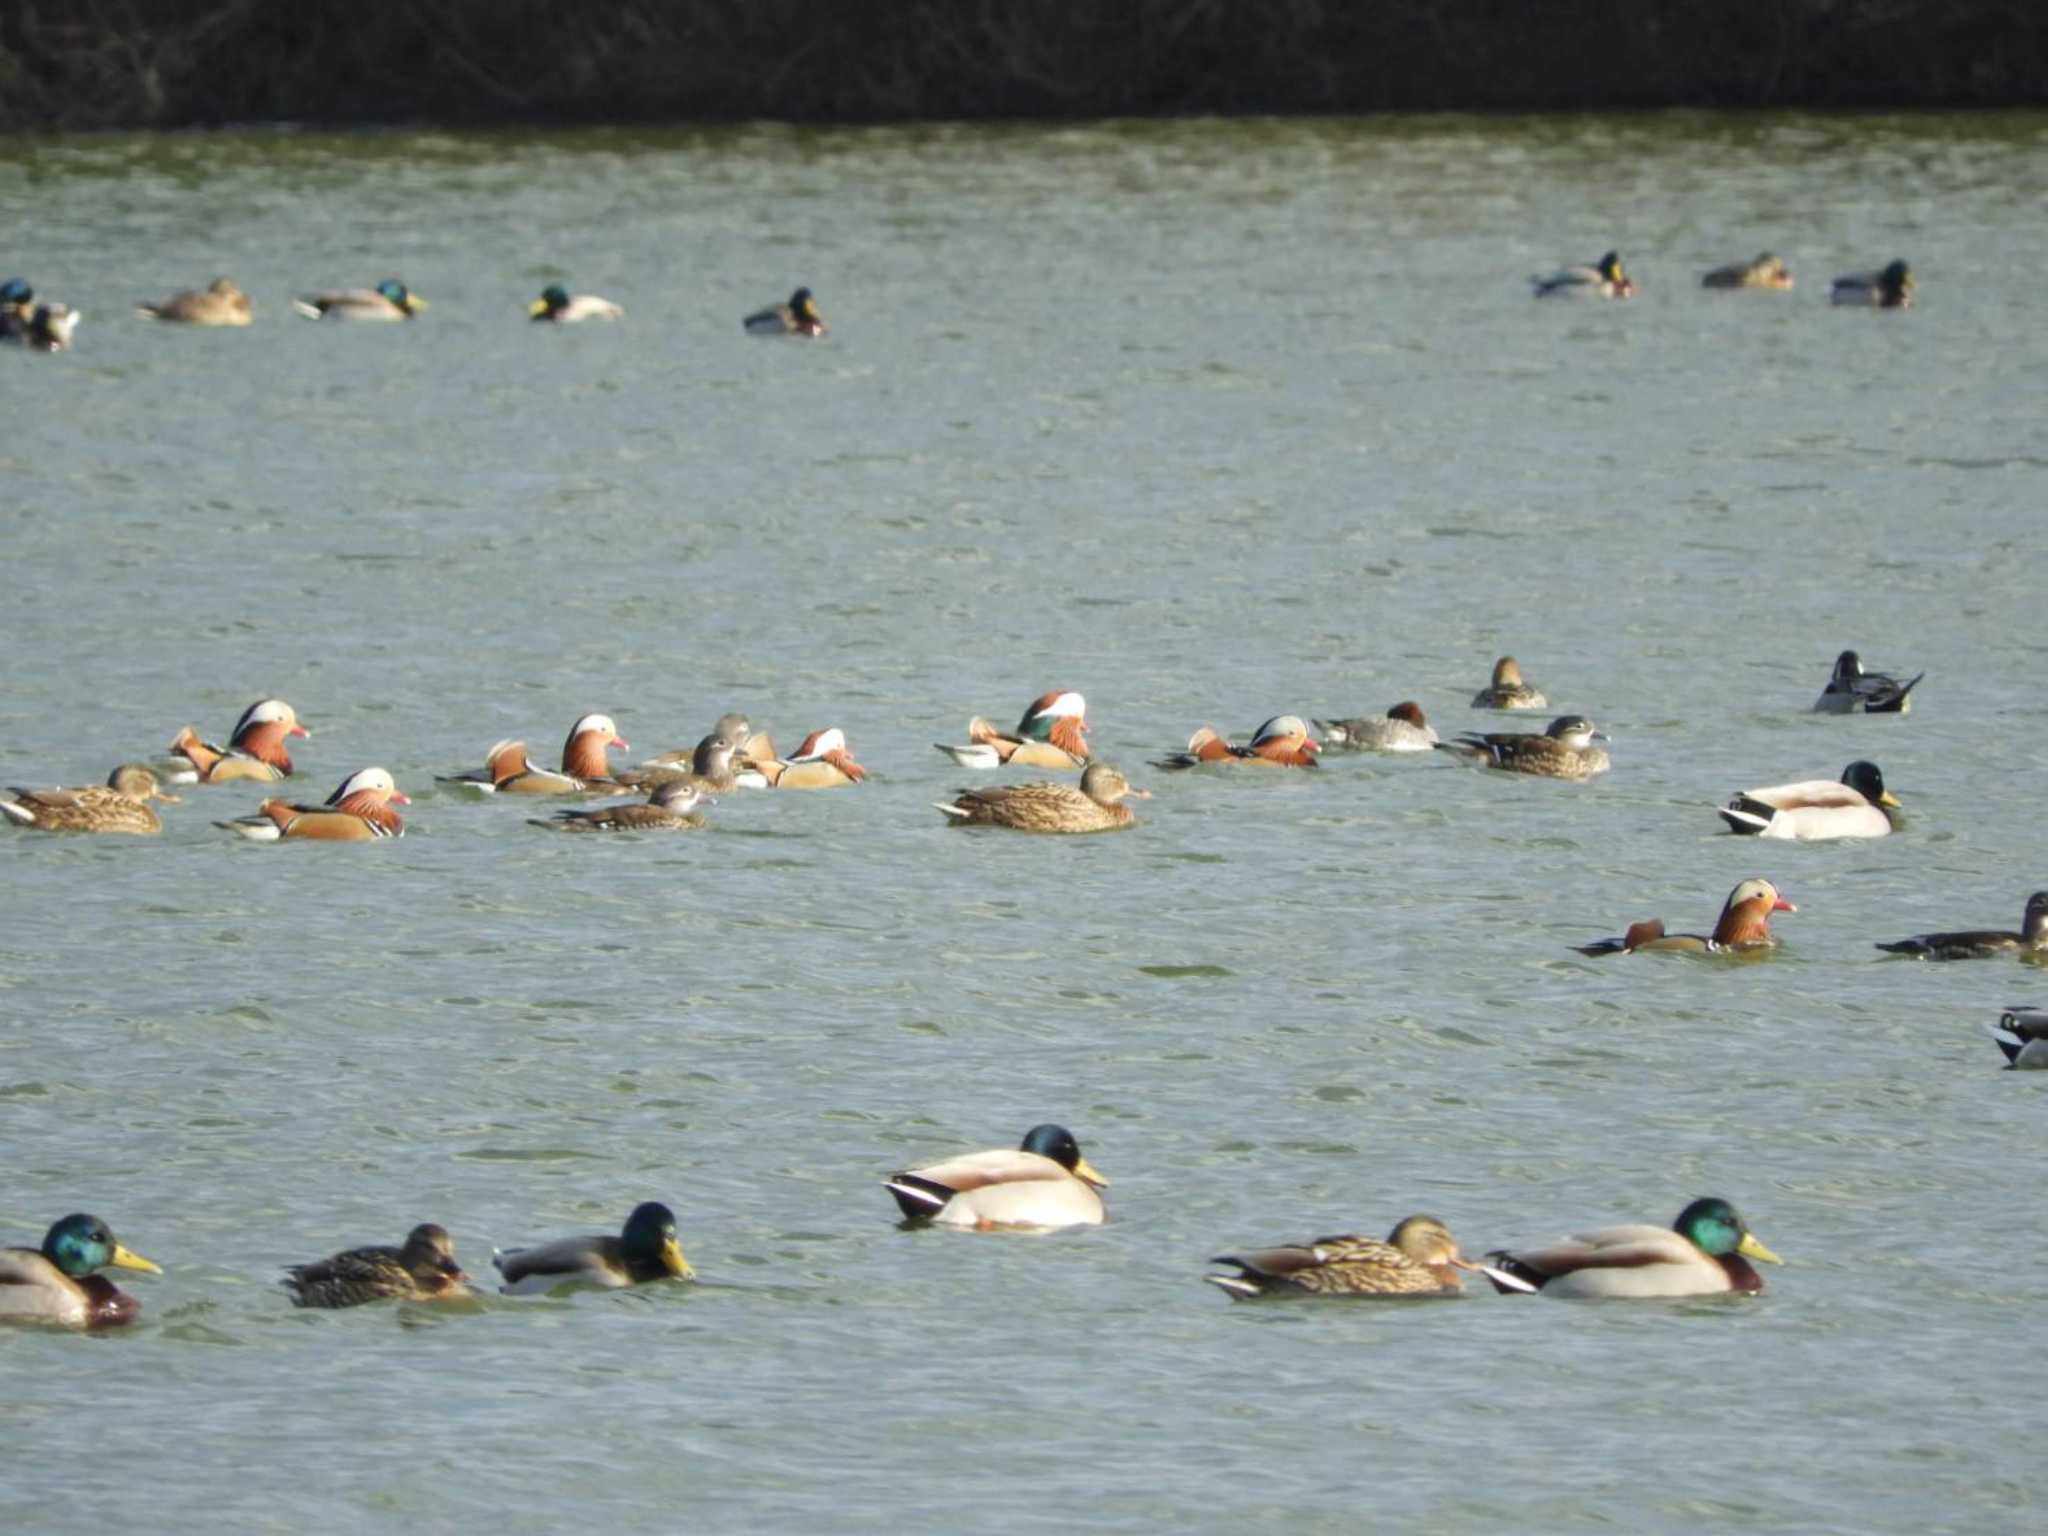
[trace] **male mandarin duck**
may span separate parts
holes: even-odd
[[[1878,943],[1875,947],[1892,953],[1933,960],[1951,960],[1994,957],[2013,953],[2031,959],[2048,953],[2048,889],[2032,893],[2026,901],[2020,932],[1980,930],[1924,933],[1898,941]]]
[[[700,807],[710,803],[695,783],[678,779],[657,785],[647,801],[614,804],[587,810],[566,809],[555,812],[551,820],[534,818],[531,824],[574,832],[688,830],[700,829],[707,824]]]
[[[0,793],[0,813],[16,824],[48,831],[153,834],[161,832],[162,821],[149,801],[156,799],[176,804],[179,797],[165,792],[151,768],[132,762],[115,768],[103,786],[44,790],[16,788]]]
[[[1794,277],[1781,259],[1767,250],[1748,263],[1737,263],[1715,268],[1702,276],[1701,283],[1704,288],[1728,290],[1747,289],[1790,290],[1794,285]]]
[[[1740,792],[1717,812],[1734,832],[1773,838],[1803,840],[1882,837],[1894,830],[1895,820],[1888,812],[1901,806],[1885,785],[1879,768],[1865,759],[1847,765],[1839,781],[1806,781]]]
[[[1313,723],[1325,738],[1324,744],[1354,751],[1403,752],[1425,752],[1438,743],[1437,733],[1428,723],[1419,705],[1411,700],[1393,705],[1384,715],[1336,720],[1315,719]]]
[[[2009,1068],[2029,1070],[2048,1069],[2048,1010],[2017,1006],[2004,1011],[1996,1025],[1986,1025],[1987,1030],[2004,1055]]]
[[[1748,1260],[1779,1264],[1784,1262],[1756,1238],[1729,1202],[1716,1196],[1692,1201],[1668,1229],[1645,1224],[1614,1226],[1579,1234],[1543,1248],[1495,1251],[1486,1257],[1512,1284],[1493,1281],[1499,1291],[1539,1291],[1550,1296],[1583,1299],[1646,1298],[1761,1292],[1765,1283]]]
[[[843,730],[833,727],[813,732],[805,738],[794,755],[787,759],[773,757],[771,743],[768,756],[751,758],[753,765],[771,788],[790,789],[819,789],[859,784],[866,776],[866,769],[854,760]]]
[[[1079,788],[1051,782],[1034,782],[959,790],[954,801],[934,803],[955,825],[1006,827],[1024,831],[1047,833],[1086,833],[1112,830],[1135,825],[1136,818],[1124,798],[1150,798],[1150,791],[1132,789],[1122,772],[1105,763],[1092,761],[1083,772]]]
[[[1524,681],[1518,662],[1514,656],[1502,656],[1495,663],[1490,684],[1472,697],[1471,707],[1478,709],[1513,710],[1542,710],[1548,707],[1547,697],[1538,689]]]
[[[1924,671],[1902,684],[1889,674],[1865,670],[1856,651],[1846,650],[1838,656],[1829,680],[1811,712],[1836,714],[1859,713],[1909,713],[1911,691],[1924,676]]]
[[[0,312],[0,341],[12,342],[34,351],[57,352],[70,348],[74,331],[83,318],[83,313],[62,302],[41,302],[29,309]]]
[[[538,769],[531,764],[524,741],[499,741],[488,751],[485,768],[440,778],[438,782],[461,784],[484,793],[546,794],[616,793],[626,788],[642,787],[615,776],[606,755],[611,747],[628,748],[610,716],[593,712],[577,719],[564,741],[560,772]]]
[[[404,836],[403,822],[391,803],[410,804],[409,797],[398,791],[390,774],[380,766],[358,770],[341,783],[322,807],[308,807],[273,798],[262,801],[254,815],[215,824],[254,841],[275,841],[288,839],[360,841]]]
[[[1911,306],[1916,281],[1908,263],[1903,260],[1894,260],[1880,271],[1844,275],[1834,279],[1830,294],[1831,304],[1902,309]]]
[[[1609,251],[1596,264],[1567,266],[1549,274],[1531,277],[1536,297],[1580,297],[1627,298],[1636,295],[1636,286],[1626,274],[1617,252]]]
[[[1382,1240],[1353,1235],[1318,1238],[1309,1243],[1218,1256],[1210,1262],[1236,1266],[1238,1274],[1207,1273],[1202,1278],[1241,1300],[1276,1294],[1366,1296],[1458,1294],[1462,1287],[1462,1271],[1492,1273],[1497,1283],[1504,1277],[1464,1258],[1446,1226],[1436,1217],[1419,1214],[1406,1217]],[[1523,1288],[1520,1282],[1510,1282],[1509,1288]]]
[[[1463,733],[1454,741],[1437,743],[1437,749],[1464,756],[1492,769],[1582,782],[1609,770],[1611,763],[1608,752],[1592,744],[1609,739],[1582,716],[1569,715],[1555,718],[1543,733]]]
[[[749,334],[760,336],[788,336],[821,337],[829,328],[822,317],[808,287],[799,287],[786,303],[768,307],[748,315],[743,321],[743,328]]]
[[[906,1219],[983,1230],[1002,1228],[1045,1229],[1103,1223],[1107,1213],[1099,1191],[1110,1182],[1087,1163],[1071,1133],[1059,1125],[1043,1124],[1028,1131],[1018,1149],[971,1153],[896,1174],[884,1182]]]
[[[423,1223],[411,1230],[402,1246],[368,1246],[346,1250],[314,1262],[288,1266],[283,1284],[291,1291],[294,1304],[301,1307],[342,1308],[380,1300],[432,1301],[472,1296],[468,1278],[454,1259],[450,1236],[439,1224]]]
[[[395,279],[385,279],[373,289],[336,290],[304,295],[293,300],[293,308],[308,319],[386,321],[407,321],[429,307],[427,301],[411,292],[404,283]]]
[[[162,321],[214,327],[239,327],[251,324],[253,311],[250,299],[230,278],[217,277],[206,289],[183,291],[160,303],[139,303],[136,312],[142,317]]]
[[[168,750],[189,764],[198,783],[220,783],[244,780],[273,782],[290,776],[294,771],[286,740],[291,737],[308,738],[310,733],[299,721],[293,706],[279,699],[263,699],[248,707],[239,719],[225,749],[201,741],[190,725],[182,728]]]
[[[528,306],[529,317],[535,322],[576,323],[592,319],[616,320],[623,317],[623,307],[613,301],[592,295],[571,295],[563,285],[553,284],[544,289],[541,295]]]
[[[1595,956],[1644,950],[1713,954],[1770,947],[1777,943],[1769,928],[1769,915],[1774,912],[1795,912],[1799,909],[1782,897],[1770,881],[1754,877],[1740,882],[1730,893],[1711,936],[1665,933],[1662,920],[1654,919],[1633,924],[1624,936],[1575,947],[1583,954]]]
[[[494,1251],[491,1261],[506,1282],[499,1288],[504,1295],[547,1294],[566,1287],[583,1286],[617,1289],[666,1278],[691,1279],[695,1275],[680,1246],[674,1214],[665,1204],[645,1201],[630,1213],[620,1233],[567,1237],[534,1247]]]
[[[1040,696],[1027,708],[1014,733],[1003,734],[981,716],[970,720],[967,745],[934,744],[962,767],[986,769],[1009,765],[1064,770],[1082,767],[1091,755],[1084,736],[1088,729],[1084,695],[1073,691],[1053,691]]]
[[[48,1229],[40,1248],[0,1247],[0,1321],[41,1323],[84,1330],[130,1323],[140,1314],[141,1302],[122,1291],[97,1271],[110,1266],[161,1275],[160,1266],[122,1246],[99,1217],[77,1212],[60,1219]]]
[[[1260,725],[1249,744],[1241,746],[1231,743],[1207,725],[1194,732],[1185,751],[1154,762],[1153,766],[1173,771],[1217,763],[1254,764],[1283,767],[1315,767],[1319,747],[1301,716],[1285,715],[1271,718]]]

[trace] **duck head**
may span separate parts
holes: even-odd
[[[1899,808],[1901,803],[1885,786],[1881,772],[1875,764],[1866,760],[1859,760],[1847,765],[1839,782],[1855,790],[1874,805]]]
[[[396,821],[396,815],[387,811],[389,803],[410,804],[409,797],[398,790],[390,773],[381,767],[371,767],[356,771],[344,780],[329,797],[325,804],[333,809],[375,821]]]
[[[1610,740],[1605,734],[1596,730],[1592,723],[1583,716],[1567,715],[1558,717],[1551,722],[1544,734],[1575,750],[1585,750],[1592,742]]]
[[[1311,736],[1307,724],[1300,716],[1286,715],[1271,718],[1261,724],[1249,744],[1250,752],[1258,756],[1293,765],[1312,765],[1320,748]]]
[[[799,328],[811,334],[822,334],[828,329],[808,287],[800,287],[791,296],[789,307],[798,324]]]
[[[1730,893],[1712,937],[1715,943],[1724,947],[1752,946],[1772,943],[1768,919],[1773,912],[1797,912],[1797,908],[1782,897],[1772,883],[1763,878],[1750,878],[1739,883]]]
[[[635,1208],[628,1218],[621,1234],[621,1249],[627,1259],[639,1264],[658,1264],[667,1274],[680,1278],[691,1278],[694,1272],[686,1260],[680,1246],[674,1214],[667,1206],[658,1202],[645,1202]]]
[[[1097,804],[1110,805],[1124,798],[1151,798],[1151,791],[1134,789],[1120,770],[1101,762],[1091,762],[1083,772],[1080,783],[1081,792]]]
[[[1915,287],[1915,279],[1907,262],[1901,259],[1890,262],[1879,275],[1879,287],[1885,304],[1892,306],[1902,305]]]
[[[1424,713],[1418,704],[1412,701],[1405,701],[1390,708],[1387,712],[1388,719],[1404,721],[1418,729],[1427,729],[1427,722]]]
[[[154,799],[177,804],[180,797],[169,793],[162,787],[154,771],[143,763],[126,763],[115,768],[106,780],[107,787],[126,799],[142,804]]]
[[[1093,1168],[1082,1155],[1074,1137],[1065,1127],[1047,1122],[1029,1130],[1020,1144],[1020,1150],[1048,1158],[1086,1182],[1099,1188],[1108,1187],[1109,1181]]]
[[[417,1279],[428,1284],[441,1285],[451,1280],[459,1284],[467,1284],[467,1277],[454,1258],[450,1235],[437,1223],[421,1223],[410,1231],[400,1251],[399,1259],[404,1268]]]
[[[539,298],[529,305],[529,313],[532,318],[539,319],[559,313],[569,307],[570,296],[566,288],[559,284],[551,284],[543,290]]]
[[[1617,294],[1623,296],[1632,296],[1636,291],[1634,283],[1626,274],[1617,251],[1610,250],[1599,261],[1597,268],[1602,278],[1613,286]]]
[[[292,737],[309,738],[310,732],[299,721],[293,706],[280,699],[271,698],[258,701],[247,708],[237,722],[230,740],[230,749],[264,762],[288,775],[294,770],[285,742]]]
[[[688,780],[676,779],[658,786],[650,797],[650,804],[675,815],[688,815],[704,805],[714,803],[705,797],[699,787]]]
[[[2037,946],[2048,941],[2048,891],[2038,891],[2029,896],[2025,909],[2021,930],[2023,939],[2031,946]]]
[[[48,1229],[41,1248],[42,1254],[63,1273],[75,1279],[82,1279],[108,1266],[160,1274],[162,1269],[155,1263],[127,1249],[117,1242],[105,1223],[95,1216],[75,1212],[59,1220]]]
[[[1053,691],[1034,700],[1020,720],[1016,733],[1019,737],[1047,742],[1080,759],[1089,756],[1085,736],[1087,729],[1084,695],[1075,691]]]
[[[1673,1223],[1673,1229],[1711,1257],[1722,1258],[1734,1254],[1768,1263],[1781,1264],[1782,1260],[1751,1233],[1741,1217],[1727,1200],[1719,1197],[1704,1197],[1689,1204]]]
[[[404,283],[395,279],[385,279],[377,285],[375,291],[384,298],[409,316],[428,308],[427,301],[412,293]]]
[[[33,305],[34,295],[32,286],[25,280],[15,276],[0,284],[0,310],[9,310],[25,315]]]
[[[562,773],[581,780],[596,780],[608,778],[611,773],[606,751],[611,747],[626,748],[629,744],[618,734],[614,721],[607,714],[591,713],[579,718],[572,727],[565,741],[562,756]]]
[[[813,732],[805,738],[788,762],[795,763],[822,761],[831,763],[849,778],[857,782],[866,778],[866,770],[854,760],[842,729],[835,727]]]

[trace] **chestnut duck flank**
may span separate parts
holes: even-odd
[[[0,793],[0,814],[15,824],[46,831],[152,834],[161,832],[162,823],[150,800],[177,803],[179,797],[165,792],[151,768],[132,762],[113,769],[104,786],[58,789],[15,788]]]
[[[2048,953],[2048,889],[2032,893],[2026,901],[2020,932],[1984,930],[1923,933],[1898,941],[1877,943],[1876,947],[1887,952],[1932,960],[1951,960],[1994,957],[2013,953],[2031,959]]]
[[[1646,950],[1710,954],[1771,947],[1777,943],[1768,926],[1772,912],[1797,912],[1796,906],[1785,900],[1768,880],[1753,877],[1740,882],[1729,895],[1711,936],[1666,933],[1661,918],[1633,924],[1624,936],[1576,947],[1580,953],[1595,956]]]
[[[1305,721],[1300,716],[1286,715],[1269,718],[1258,728],[1249,744],[1238,747],[1206,725],[1196,730],[1184,752],[1154,762],[1153,766],[1169,770],[1180,770],[1212,764],[1247,764],[1299,768],[1315,768],[1320,747],[1312,737]]]
[[[1462,733],[1455,741],[1437,743],[1437,749],[1466,757],[1497,770],[1576,781],[1582,781],[1606,772],[1611,765],[1607,752],[1592,743],[1609,739],[1582,716],[1559,716],[1541,733]]]
[[[968,727],[969,743],[962,745],[934,744],[963,767],[987,769],[1010,765],[1065,770],[1079,768],[1089,759],[1085,697],[1075,691],[1053,691],[1040,696],[1027,708],[1014,733],[999,732],[986,718],[974,717]]]
[[[1120,829],[1137,823],[1125,798],[1150,798],[1150,791],[1132,789],[1122,772],[1105,763],[1093,762],[1083,772],[1079,788],[1048,781],[960,790],[953,801],[934,803],[955,825],[1008,827],[1016,830],[1044,833],[1089,833]]]
[[[1889,674],[1865,670],[1856,651],[1846,650],[1839,655],[1829,680],[1813,708],[1813,712],[1837,714],[1858,713],[1906,713],[1910,711],[1910,693],[1926,673],[1919,673],[1903,684]]]
[[[1472,697],[1471,707],[1479,709],[1512,710],[1541,710],[1549,707],[1547,698],[1540,690],[1525,682],[1517,660],[1512,656],[1501,656],[1495,663],[1490,684]]]
[[[198,783],[216,784],[244,780],[272,782],[291,776],[294,770],[287,744],[288,737],[308,738],[310,733],[300,722],[293,707],[281,699],[262,699],[248,707],[237,722],[226,749],[201,741],[191,726],[183,727],[170,747],[170,752],[190,764]]]
[[[1202,1278],[1241,1300],[1278,1294],[1337,1296],[1401,1296],[1458,1294],[1462,1287],[1462,1271],[1482,1271],[1485,1267],[1465,1260],[1447,1227],[1435,1217],[1417,1213],[1399,1222],[1384,1240],[1355,1235],[1324,1237],[1306,1243],[1218,1256],[1209,1262],[1236,1266],[1236,1274],[1209,1273]]]
[[[1314,719],[1312,723],[1323,735],[1323,746],[1355,751],[1404,752],[1427,751],[1438,742],[1437,732],[1428,723],[1419,705],[1411,700],[1394,705],[1381,716],[1334,720]]]
[[[408,804],[410,798],[398,791],[389,773],[380,767],[361,769],[341,783],[322,807],[309,807],[269,798],[260,803],[254,815],[215,824],[254,841],[307,840],[362,841],[403,836],[403,822],[391,804]]]
[[[614,804],[586,810],[567,809],[556,811],[551,819],[532,818],[533,825],[575,832],[618,831],[696,830],[707,824],[700,808],[710,803],[695,784],[681,779],[657,785],[647,801]]]

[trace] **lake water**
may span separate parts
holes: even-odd
[[[1031,1530],[2014,1530],[2042,1517],[2032,1440],[2043,1247],[2026,1189],[2048,1078],[2005,1073],[1980,1024],[2048,988],[2029,966],[1890,961],[1871,942],[1939,926],[2009,926],[2048,873],[2040,629],[2048,330],[2037,270],[2048,116],[1744,119],[1668,116],[473,137],[269,133],[0,143],[8,268],[87,312],[71,355],[2,354],[0,783],[83,783],[273,694],[298,706],[304,798],[374,762],[415,797],[402,843],[259,848],[210,825],[253,807],[254,787],[192,788],[155,841],[0,836],[0,1240],[33,1245],[57,1214],[91,1209],[168,1274],[123,1278],[146,1312],[118,1338],[0,1331],[0,1473],[24,1529],[651,1526],[710,1531]],[[1437,1212],[1475,1253],[1615,1220],[1665,1221],[1699,1193],[1727,1194],[1786,1262],[1754,1302],[1234,1305],[1196,1279],[1210,1254]],[[689,838],[571,839],[433,781],[515,735],[549,758],[578,714],[609,711],[638,755],[691,742],[734,708],[785,743],[838,724],[873,776],[855,792],[727,796]],[[277,1267],[439,1220],[480,1276],[493,1245],[615,1225],[647,1198],[672,1203],[702,1284],[445,1310],[293,1311]],[[1613,773],[1581,787],[1408,758],[1337,757],[1315,774],[1165,776],[1146,765],[1207,721],[1240,738],[1273,713],[1358,714],[1416,698],[1443,731],[1516,724],[1465,707],[1499,653],[1612,735]],[[1056,687],[1086,691],[1097,750],[1156,792],[1134,833],[1074,841],[949,831],[931,805],[968,777],[931,747]],[[1113,1181],[1107,1227],[1041,1239],[899,1231],[882,1176],[1054,1119]],[[1738,788],[1837,773],[1870,756],[1909,808],[1904,835],[1871,844],[1763,845],[1724,834],[1710,808]],[[1653,915],[1696,929],[1753,873],[1799,904],[1761,963],[1581,958],[1568,947]],[[1842,648],[1925,680],[1906,719],[1806,714]],[[434,306],[409,326],[307,325],[288,297],[395,275]],[[195,332],[135,320],[129,307],[226,272],[257,299],[249,331]],[[1644,290],[1631,304],[1536,304],[1525,276],[1617,247]],[[1831,310],[1827,279],[1902,255],[1920,276],[1912,312]],[[738,318],[805,283],[834,329],[820,345],[745,339]],[[523,304],[554,279],[625,304],[619,326],[529,326]],[[1769,247],[1798,274],[1791,295],[1703,293],[1698,273]]]

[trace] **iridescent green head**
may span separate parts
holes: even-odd
[[[1020,1145],[1020,1150],[1047,1158],[1086,1182],[1105,1188],[1109,1182],[1087,1162],[1070,1131],[1058,1124],[1046,1123],[1034,1127],[1027,1132]]]
[[[542,291],[541,298],[548,310],[557,311],[568,308],[571,297],[565,287],[559,284],[551,284]]]
[[[628,1218],[621,1234],[621,1249],[627,1261],[639,1265],[655,1265],[674,1276],[689,1277],[693,1272],[681,1251],[674,1214],[666,1205],[658,1202],[645,1202],[635,1208]]]
[[[0,285],[0,307],[14,307],[25,308],[33,302],[34,296],[32,286],[25,280],[17,277],[8,279]]]
[[[48,1229],[42,1247],[42,1254],[63,1273],[74,1278],[84,1278],[109,1265],[161,1274],[159,1266],[121,1246],[103,1221],[89,1214],[74,1213],[59,1220]]]
[[[1689,1204],[1672,1225],[1674,1229],[1710,1256],[1718,1258],[1735,1254],[1772,1263],[1783,1262],[1750,1233],[1744,1221],[1728,1201],[1719,1197],[1704,1197]]]

